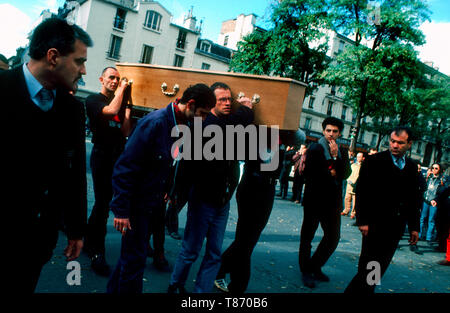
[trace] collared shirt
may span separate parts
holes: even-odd
[[[404,154],[402,157],[397,157],[393,155],[392,154],[391,152],[391,156],[393,161],[395,165],[401,169],[403,169],[405,165],[406,161],[405,156]]]
[[[38,107],[42,109],[40,101],[40,98],[38,94],[42,88],[44,88],[40,83],[32,74],[28,68],[26,63],[23,64],[23,69],[25,80],[31,99]],[[54,98],[56,97],[56,90],[52,90]]]

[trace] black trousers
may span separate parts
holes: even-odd
[[[166,226],[169,233],[176,232],[177,234],[179,227],[179,219],[178,217],[180,212],[184,207],[186,204],[188,200],[188,194],[184,193],[180,193],[178,194],[177,195],[177,199],[176,204],[174,204],[170,203],[167,208],[165,219]]]
[[[86,249],[89,255],[92,256],[96,254],[105,254],[105,239],[107,231],[106,227],[109,214],[109,205],[113,195],[112,186],[112,174],[115,163],[123,150],[119,148],[107,148],[94,145],[91,153],[90,164],[92,175],[95,198],[95,202],[88,221],[85,243]]]
[[[375,269],[374,264],[379,264],[379,277],[381,278],[386,271],[394,255],[400,240],[405,230],[406,223],[399,218],[386,217],[384,225],[373,225],[369,226],[368,235],[362,237],[362,245],[360,257],[358,265],[358,271],[346,289],[344,293],[352,293],[369,294],[374,293],[376,285],[373,283],[376,267]],[[374,261],[378,263],[370,263]]]
[[[251,256],[263,230],[268,222],[273,206],[275,194],[275,181],[271,182],[266,178],[262,178],[244,174],[238,187],[236,196],[238,212],[238,218],[235,236],[235,239],[222,255],[221,262],[221,266],[217,277],[222,278],[229,272],[231,281],[228,287],[231,293],[243,293],[247,288],[251,272]]]
[[[55,215],[55,211],[51,212],[46,210],[41,210],[39,214],[33,217],[28,216],[24,213],[21,219],[16,219],[19,223],[11,223],[7,225],[5,230],[9,234],[15,234],[4,240],[3,249],[6,255],[3,260],[2,284],[7,287],[6,293],[19,294],[29,294],[34,292],[39,279],[42,268],[51,258],[57,242],[58,236],[58,227],[59,216]],[[20,208],[19,212],[30,212],[34,209],[31,208]]]
[[[300,236],[299,257],[299,265],[302,273],[310,273],[318,270],[326,263],[337,247],[339,242],[340,236],[341,216],[338,208],[325,208],[317,207],[310,204],[304,206],[304,213]],[[312,245],[311,244],[319,225],[320,224],[324,234],[314,254],[311,256]]]
[[[293,193],[292,198],[293,201],[297,201],[301,202],[303,185],[304,185],[304,176],[299,174],[298,171],[295,171],[293,183],[292,192]]]
[[[153,241],[154,257],[160,257],[164,256],[165,232],[165,221],[164,223],[166,212],[166,204],[164,201],[160,206],[155,208],[150,215],[149,225],[148,226],[150,237]],[[150,245],[150,242],[147,243]]]

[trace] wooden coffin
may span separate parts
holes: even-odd
[[[134,106],[159,109],[165,107],[172,101],[181,97],[185,89],[192,85],[203,82],[209,86],[218,81],[225,83],[230,86],[234,99],[242,92],[248,98],[259,98],[259,103],[255,104],[254,108],[256,124],[269,126],[278,125],[280,129],[293,130],[298,129],[305,92],[305,84],[289,78],[277,78],[265,76],[243,74],[239,73],[220,72],[165,66],[158,66],[145,64],[119,63],[116,66],[121,76],[133,81],[131,94]]]

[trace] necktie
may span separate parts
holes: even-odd
[[[42,87],[38,94],[39,96],[40,107],[43,111],[47,112],[48,111],[52,108],[53,102],[53,92],[50,90],[43,88]]]
[[[404,165],[404,161],[403,158],[396,158],[396,163],[395,161],[396,166],[400,169],[403,169]]]

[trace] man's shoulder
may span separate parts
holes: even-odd
[[[22,67],[18,67],[13,69],[8,70],[0,71],[0,88],[4,89],[5,90],[9,90],[11,86],[17,87],[15,85],[20,76],[20,71],[22,71]]]
[[[92,94],[87,97],[85,101],[87,102],[85,103],[99,103],[97,102],[107,103],[107,99],[104,95],[100,93],[95,93],[97,94]]]
[[[322,144],[321,146],[318,142],[313,142],[315,143],[311,143],[308,149],[308,153],[310,154],[314,152],[321,151],[323,150]]]
[[[169,118],[168,120],[169,115],[168,108],[163,108],[156,110],[149,113],[143,117],[140,121],[141,127],[147,127],[152,126],[159,127],[170,124],[169,123]]]

